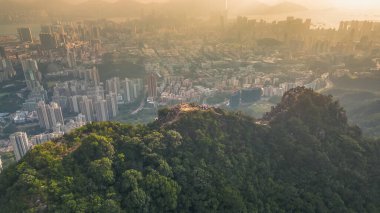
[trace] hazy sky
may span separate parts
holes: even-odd
[[[293,2],[302,4],[306,5],[320,8],[323,7],[333,7],[337,8],[354,9],[370,9],[374,7],[380,8],[380,0],[290,0]],[[260,0],[262,2],[271,3],[275,3],[282,2],[279,0]]]
[[[380,8],[380,0],[286,0],[287,1],[297,3],[311,7],[320,8],[328,8],[335,7],[333,8],[355,9],[367,9]],[[256,0],[267,4],[273,4],[281,2],[284,2],[285,0]],[[168,0],[140,0],[138,1],[147,2],[163,2]],[[255,1],[253,0],[240,0],[243,1]],[[108,0],[111,1],[116,1],[114,0]]]
[[[316,8],[320,9],[323,8],[328,8],[351,9],[380,9],[380,0],[230,0],[232,1],[251,2],[256,1],[268,4],[274,4],[286,1],[296,3],[307,6],[311,9]],[[168,0],[138,0],[136,1],[145,2],[161,2],[170,1]],[[65,0],[73,3],[77,3],[82,2],[88,0]],[[34,1],[32,0],[13,0],[16,1]],[[118,0],[103,0],[113,2]],[[50,0],[45,0],[48,1],[52,1]],[[173,1],[177,1],[175,0],[170,0]],[[2,1],[4,0],[0,0],[0,2]],[[223,1],[225,0],[220,0]]]

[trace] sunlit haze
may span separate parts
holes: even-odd
[[[179,212],[183,213],[264,212],[343,212],[380,213],[380,0],[0,0],[0,212],[49,212],[140,213]]]
[[[313,0],[286,0],[288,1],[282,0],[258,0],[256,1],[261,2],[267,4],[275,4],[285,2],[292,2],[303,5],[308,6],[311,8],[329,8],[331,7],[343,9],[369,9],[380,8],[380,1],[378,0],[321,0],[317,1]],[[169,0],[136,0],[138,1],[146,3],[155,2],[161,3],[171,1]],[[239,4],[237,3],[248,2],[252,2],[255,0],[235,0],[234,3]],[[109,0],[110,2],[114,2],[118,0]],[[180,0],[171,0],[174,1],[182,1]]]
[[[329,8],[334,7],[332,8],[347,9],[371,9],[380,8],[380,1],[376,0],[321,0],[317,1],[313,0],[256,0],[258,2],[266,4],[274,4],[286,2],[291,2],[307,6],[313,9]],[[149,3],[177,2],[184,1],[182,0],[134,0],[138,2]],[[244,3],[245,4],[251,2],[255,2],[255,0],[238,0],[232,0],[233,4],[240,4]],[[77,4],[78,3],[89,1],[100,1],[98,0],[63,0],[68,2]],[[36,0],[12,0],[18,2],[32,2]],[[116,2],[120,0],[102,0],[109,2]],[[9,0],[0,0],[0,2],[4,1],[4,2]],[[222,1],[224,0],[219,0]]]
[[[311,0],[290,0],[287,2],[292,2],[308,6],[311,8],[328,8],[332,7],[342,9],[374,9],[374,7],[379,7],[380,9],[380,1],[376,0],[317,0],[319,1]],[[286,1],[278,0],[259,0],[260,2],[272,4],[284,2]]]

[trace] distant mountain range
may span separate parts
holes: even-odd
[[[94,17],[123,17],[138,16],[142,14],[147,14],[153,12],[160,14],[199,16],[204,16],[223,11],[225,7],[225,0],[174,0],[164,3],[143,3],[133,0],[120,0],[114,3],[107,2],[100,0],[93,0],[74,5],[62,0],[48,1],[42,0],[18,1],[6,0],[1,2],[0,12],[4,14],[10,13],[14,13],[33,10],[46,11],[49,15],[54,16],[60,15],[65,16]],[[246,1],[236,0],[230,0],[228,3],[228,9],[231,14],[253,15],[288,13],[303,11],[308,10],[304,6],[288,2],[285,2],[274,5],[269,5],[254,1],[244,0]]]
[[[309,9],[301,5],[289,2],[283,2],[272,6],[265,7],[265,6],[261,9],[256,10],[252,10],[253,13],[266,14],[279,14],[286,13],[301,12],[306,11]]]

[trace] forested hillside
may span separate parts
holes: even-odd
[[[36,147],[30,152],[16,165],[8,167],[0,176],[0,211],[9,212],[20,212],[28,210],[32,212],[380,212],[380,142],[363,138],[359,128],[348,125],[345,111],[331,97],[318,94],[303,88],[297,88],[285,94],[281,103],[265,116],[263,120],[256,120],[238,113],[228,112],[224,110],[188,104],[161,110],[157,121],[145,126],[134,126],[118,123],[96,123],[90,124],[60,139]]]

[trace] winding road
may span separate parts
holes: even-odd
[[[135,115],[141,111],[144,107],[146,102],[146,95],[145,95],[147,91],[146,92],[145,90],[144,95],[138,108],[131,113],[131,115]]]

